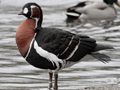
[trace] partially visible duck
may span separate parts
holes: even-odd
[[[58,71],[64,68],[70,67],[71,66],[76,63],[77,63],[84,57],[89,54],[90,55],[94,57],[103,62],[107,62],[110,61],[110,57],[106,55],[99,53],[96,51],[107,49],[113,49],[113,47],[105,45],[101,45],[97,44],[95,39],[91,38],[88,36],[74,34],[60,29],[54,28],[43,28],[42,26],[43,14],[41,8],[38,4],[34,3],[28,3],[24,5],[24,6],[21,13],[18,15],[23,15],[27,17],[28,18],[24,21],[22,23],[17,30],[16,35],[16,42],[19,50],[22,56],[25,58],[27,62],[36,67],[39,68],[43,69],[48,70],[50,77],[49,89],[50,88],[52,88],[52,76],[54,72],[55,77],[54,90],[58,90],[57,80],[58,76]]]
[[[86,1],[78,3],[78,4],[67,9],[67,13],[66,13],[68,21],[70,19],[78,20],[76,19],[78,19],[82,21],[91,20],[112,20],[116,18],[117,12],[113,5],[114,3],[118,5],[119,7],[120,5],[118,1],[119,0],[103,0],[103,2],[95,1]]]

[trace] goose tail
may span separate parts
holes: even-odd
[[[112,46],[108,45],[97,44],[97,46],[95,48],[93,52],[96,52],[102,50],[110,49],[114,49]]]
[[[90,55],[102,62],[106,64],[107,63],[112,60],[111,59],[110,57],[106,55],[101,53],[95,52],[96,53],[91,53]]]
[[[109,49],[115,49],[113,47],[109,45],[105,45],[97,44],[97,45],[92,53],[90,53],[90,55],[102,62],[105,63],[109,63],[107,62],[111,61],[111,58],[108,56],[104,54],[97,52],[97,51]]]

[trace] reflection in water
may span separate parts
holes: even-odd
[[[74,89],[78,90],[79,88],[94,87],[99,87],[115,85],[119,85],[120,79],[120,60],[119,62],[120,56],[119,52],[120,50],[120,14],[119,16],[120,11],[118,8],[118,18],[113,21],[113,23],[106,24],[102,23],[93,23],[89,22],[82,24],[78,24],[71,27],[71,26],[66,27],[65,19],[66,19],[65,13],[65,9],[67,6],[67,1],[66,4],[62,5],[55,5],[51,6],[47,5],[40,5],[43,9],[44,13],[44,17],[43,26],[46,27],[51,27],[60,28],[69,31],[74,32],[72,33],[84,34],[88,35],[94,38],[99,42],[97,43],[109,44],[115,47],[115,50],[102,51],[102,53],[104,53],[112,57],[112,61],[106,64],[104,64],[96,60],[91,60],[83,61],[69,68],[62,70],[59,74],[59,86],[60,90],[67,90]],[[17,7],[17,6],[2,5],[1,9],[0,10],[0,58],[0,89],[13,90],[13,89],[18,90],[31,90],[29,89],[35,90],[39,89],[42,90],[46,90],[46,89],[48,85],[48,75],[47,71],[44,71],[40,69],[35,68],[27,63],[21,56],[19,52],[18,51],[15,41],[15,33],[17,29],[20,24],[26,18],[17,15],[17,13],[21,10],[22,6]]]

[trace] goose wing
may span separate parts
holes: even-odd
[[[75,62],[80,60],[81,59],[87,54],[91,53],[94,49],[96,46],[96,41],[93,39],[87,36],[81,35],[77,35],[70,33],[66,31],[64,31],[57,29],[51,29],[47,31],[48,33],[48,34],[46,33],[42,35],[37,35],[42,37],[36,37],[36,41],[37,41],[39,46],[45,50],[57,56],[59,59],[71,61]],[[43,32],[45,31],[44,29]]]

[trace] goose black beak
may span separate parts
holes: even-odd
[[[120,4],[118,0],[116,2],[116,3],[120,8]]]
[[[21,12],[17,15],[25,15],[23,14],[25,13]]]

